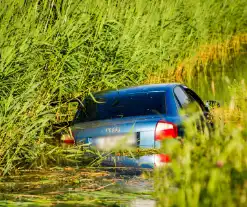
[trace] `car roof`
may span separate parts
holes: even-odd
[[[121,96],[122,95],[133,94],[138,93],[149,92],[153,92],[164,91],[168,88],[173,88],[178,85],[182,85],[179,83],[169,83],[165,84],[155,84],[143,85],[128,87],[118,89],[106,90],[94,93],[94,95],[99,97],[102,96],[113,96],[117,94]]]

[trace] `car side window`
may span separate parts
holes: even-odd
[[[181,87],[178,86],[174,88],[174,93],[177,100],[181,108],[185,108],[187,106],[192,102],[190,98]]]

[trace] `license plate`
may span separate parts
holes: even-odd
[[[137,138],[136,133],[132,133],[130,134],[126,134],[111,136],[106,136],[95,138],[93,141],[93,143],[97,149],[101,150],[108,151],[115,149],[119,150],[132,148],[136,146],[137,142]]]

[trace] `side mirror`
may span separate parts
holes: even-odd
[[[218,101],[212,100],[207,100],[205,104],[208,109],[220,108],[218,107],[220,107],[220,103]]]

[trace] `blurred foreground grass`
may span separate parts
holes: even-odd
[[[157,198],[158,202],[157,206],[246,206],[247,202],[247,133],[246,126],[247,120],[246,88],[246,84],[243,80],[242,82],[233,84],[229,93],[232,98],[230,104],[214,110],[215,120],[215,131],[210,137],[202,134],[197,133],[190,123],[187,124],[187,135],[182,146],[174,140],[168,140],[163,142],[163,152],[171,154],[174,162],[160,169],[155,170],[155,192],[154,196]]]

